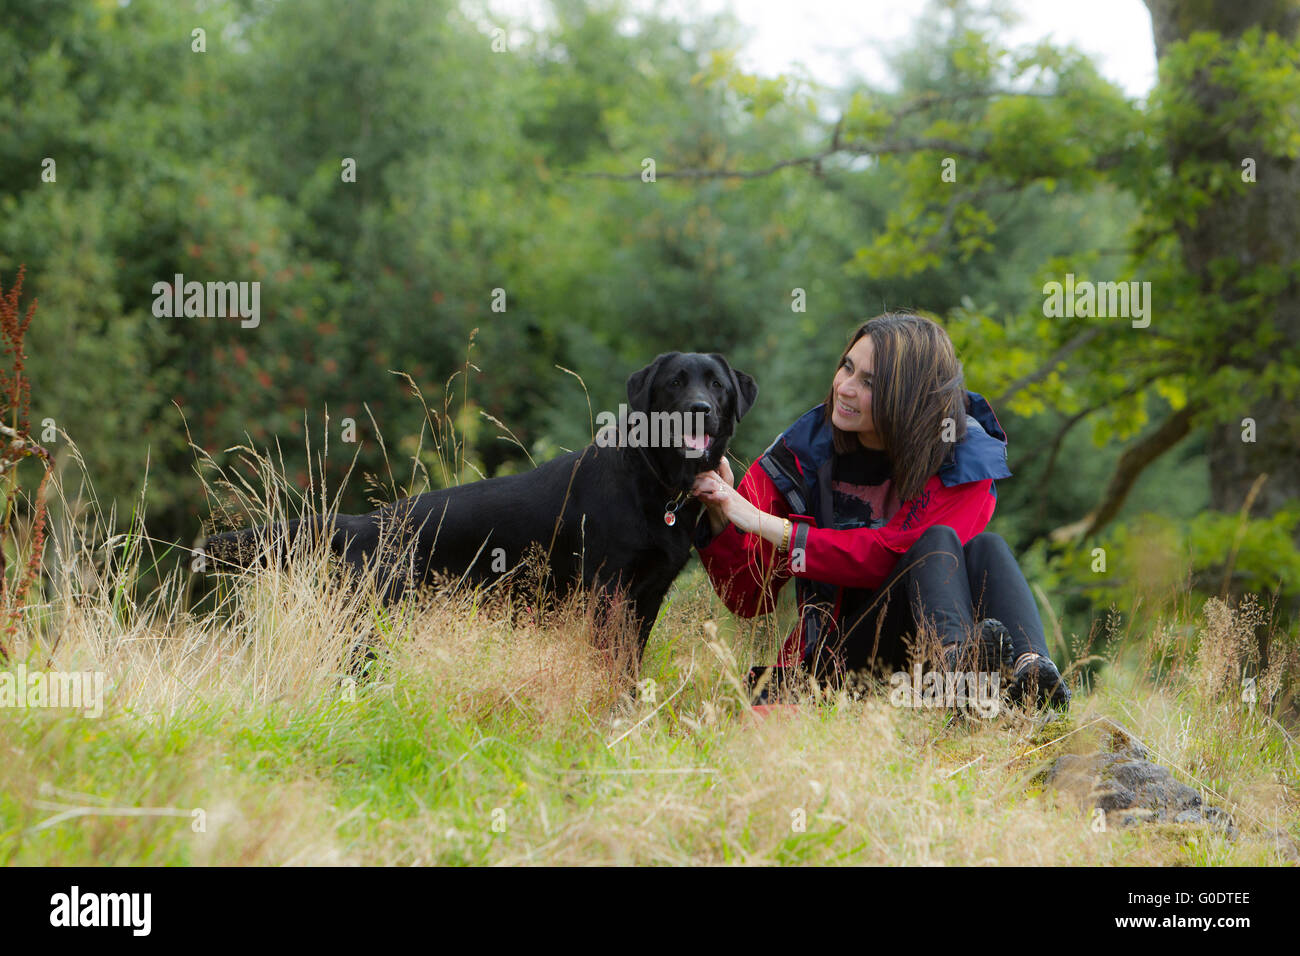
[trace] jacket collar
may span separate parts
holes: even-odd
[[[976,393],[967,391],[966,438],[955,447],[954,453],[940,470],[939,474],[945,486],[987,479],[997,480],[1012,477],[1007,464],[1007,437],[986,398]]]
[[[814,514],[823,521],[820,483],[824,483],[822,474],[833,458],[833,428],[825,418],[823,403],[806,412],[771,444],[760,459],[760,463],[796,514]],[[953,450],[938,473],[943,483],[948,486],[986,479],[1001,479],[1013,477],[1007,465],[1007,437],[989,403],[982,395],[967,390],[966,436]]]

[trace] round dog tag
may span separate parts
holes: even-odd
[[[670,511],[664,514],[664,521],[666,525],[671,526],[675,525],[676,518],[674,513]]]

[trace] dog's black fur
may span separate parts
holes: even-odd
[[[362,516],[334,515],[330,548],[358,572],[375,559],[383,531],[385,554],[391,541],[411,558],[402,570],[382,556],[378,560],[380,595],[385,601],[396,601],[411,584],[429,583],[436,573],[474,585],[516,581],[501,570],[518,571],[531,548],[540,547],[545,556],[548,593],[564,597],[577,585],[608,595],[624,593],[638,626],[638,661],[668,589],[689,558],[693,533],[702,506],[688,492],[697,473],[718,467],[737,422],[754,403],[758,387],[749,375],[731,368],[722,355],[670,352],[633,374],[626,383],[630,411],[702,412],[711,443],[703,455],[689,457],[685,448],[603,447],[596,443],[554,459],[529,472],[479,481],[404,499]],[[317,515],[277,525],[229,532],[209,537],[204,548],[221,563],[245,566],[250,555],[264,556],[269,549],[283,557],[294,537],[305,531],[315,536],[330,525],[330,516]],[[676,506],[675,522],[667,525],[664,514]]]

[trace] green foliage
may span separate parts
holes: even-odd
[[[1272,320],[1277,300],[1300,280],[1300,263],[1281,255],[1218,256],[1197,276],[1185,267],[1186,237],[1223,198],[1246,195],[1237,162],[1170,153],[1169,143],[1223,135],[1232,150],[1294,160],[1300,152],[1295,40],[1252,29],[1233,39],[1200,33],[1168,48],[1149,104],[1131,102],[1080,51],[1044,42],[1013,48],[1002,42],[1006,20],[971,2],[931,4],[915,37],[890,52],[897,83],[824,91],[798,73],[769,77],[740,70],[738,25],[727,15],[688,23],[629,11],[617,0],[562,0],[545,31],[508,30],[509,50],[493,49],[498,19],[479,21],[449,0],[129,3],[64,0],[39,6],[13,0],[0,6],[0,273],[25,260],[43,315],[30,340],[35,420],[51,418],[77,442],[103,501],[134,501],[149,461],[148,506],[157,538],[191,540],[208,510],[193,480],[194,444],[219,460],[238,442],[281,446],[289,476],[305,484],[309,438],[332,488],[354,467],[341,507],[366,509],[379,485],[393,492],[509,471],[589,440],[591,413],[623,401],[626,375],[666,349],[721,351],[760,380],[761,397],[734,444],[744,462],[821,397],[846,334],[864,319],[890,308],[915,307],[945,324],[963,359],[968,386],[992,398],[1011,439],[1010,458],[1034,466],[999,488],[999,524],[1019,548],[1092,508],[1124,444],[1193,402],[1207,423],[1267,390],[1300,397],[1300,350]],[[1126,320],[1045,317],[1042,286],[1071,272],[1080,281],[1150,281],[1159,294],[1152,328],[1135,330]],[[262,323],[154,318],[151,287],[176,275],[262,282]],[[1133,499],[1178,516],[1205,509],[1204,482],[1184,481],[1175,495],[1139,485]],[[1250,522],[1238,552],[1244,568],[1273,532]],[[433,440],[455,428],[460,460],[444,472]],[[1209,112],[1192,93],[1206,77],[1225,92]],[[1169,465],[1181,476],[1205,462],[1200,444]],[[208,53],[191,52],[190,30],[207,29]],[[358,445],[338,441],[342,420],[356,422]],[[57,183],[40,180],[45,156],[58,161]],[[395,372],[409,373],[433,416]],[[657,181],[641,180],[644,159],[656,161]],[[356,183],[341,177],[346,159],[356,160]]]
[[[1277,593],[1289,597],[1293,582],[1300,580],[1300,550],[1293,541],[1300,518],[1300,506],[1285,508],[1268,517],[1242,520],[1236,515],[1208,512],[1177,520],[1150,512],[1115,526],[1101,536],[1061,555],[1053,570],[1061,590],[1080,594],[1096,605],[1138,609],[1143,621],[1150,621],[1171,605],[1199,607],[1230,583],[1233,593],[1254,593],[1267,603]]]

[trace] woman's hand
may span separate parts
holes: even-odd
[[[747,533],[758,531],[764,513],[738,493],[733,487],[734,477],[728,462],[724,457],[716,471],[707,471],[696,476],[692,492],[707,508],[711,527],[715,534],[723,530],[728,521],[735,525],[740,532]]]
[[[734,488],[734,476],[728,460],[725,455],[720,460],[717,473],[726,484]]]
[[[721,485],[730,485],[732,475],[728,464],[724,456],[717,471],[710,470],[697,475],[691,491],[705,506],[712,533],[715,536],[725,530],[728,520],[720,503],[714,502],[715,492]]]

